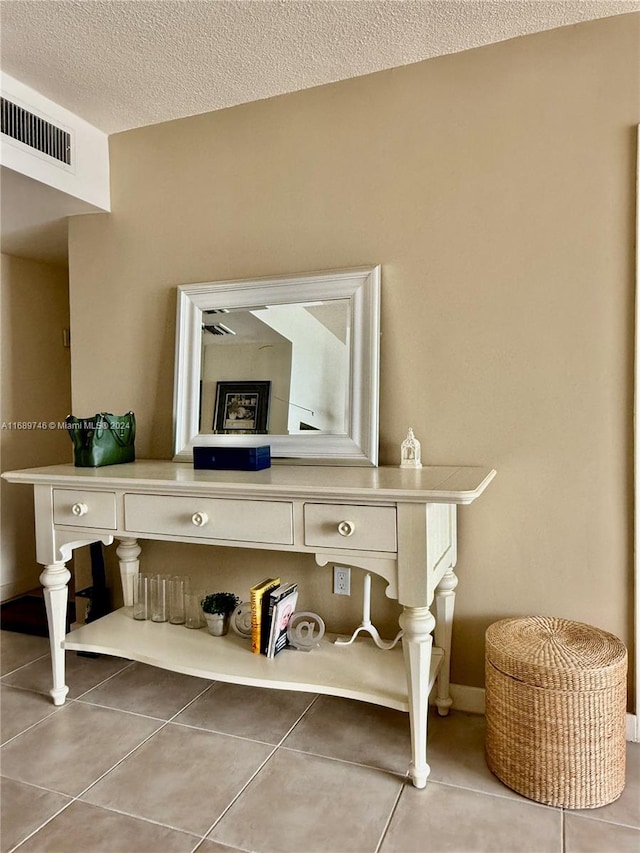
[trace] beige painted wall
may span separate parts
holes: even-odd
[[[1,376],[0,417],[3,427],[0,436],[1,467],[2,471],[71,461],[72,446],[66,431],[57,429],[57,425],[70,412],[71,403],[70,351],[63,346],[62,330],[69,327],[69,298],[67,269],[10,256],[2,255],[1,295],[2,315]],[[37,586],[41,569],[35,560],[33,488],[1,482],[1,523],[2,539],[0,569],[0,596],[2,600]],[[56,423],[55,429],[17,429],[14,424]]]
[[[640,15],[630,15],[574,26],[207,115],[124,133],[111,139],[112,214],[76,218],[70,226],[70,275],[73,334],[73,396],[76,413],[135,410],[139,420],[139,456],[170,458],[175,286],[182,283],[381,263],[382,271],[381,463],[397,464],[399,442],[413,425],[427,464],[472,464],[496,466],[499,476],[478,503],[460,511],[459,584],[452,679],[460,684],[483,685],[484,628],[499,616],[534,613],[555,614],[595,624],[631,641],[631,520],[634,125],[639,121]],[[167,565],[197,573],[231,563],[237,573],[220,576],[240,588],[281,565],[286,577],[297,575],[308,598],[332,622],[354,627],[359,601],[335,601],[328,572],[308,559],[149,544],[146,566]],[[373,620],[387,627],[397,610],[376,593]]]

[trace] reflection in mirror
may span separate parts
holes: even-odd
[[[318,464],[352,464],[377,465],[378,439],[379,299],[380,267],[372,267],[272,278],[183,285],[178,288],[178,306],[174,400],[175,461],[192,461],[193,446],[270,444],[272,457]]]
[[[343,299],[265,306],[248,310],[212,309],[204,311],[202,332],[200,434],[261,433],[292,435],[311,430],[340,434],[347,434],[347,397],[349,370],[349,301]],[[268,387],[249,387],[256,383],[269,383]]]

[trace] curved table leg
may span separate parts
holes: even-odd
[[[458,579],[454,572],[451,570],[446,572],[435,590],[435,604],[436,616],[435,639],[436,645],[444,650],[444,657],[437,678],[436,697],[435,701],[440,716],[447,716],[453,701],[450,695],[450,669],[452,629],[455,599],[455,590],[458,584]]]
[[[49,633],[52,664],[53,686],[50,692],[54,705],[63,705],[69,688],[65,685],[65,654],[63,643],[66,631],[66,626],[68,591],[67,585],[70,579],[71,575],[64,562],[46,565],[40,576],[40,581],[43,586]]]
[[[433,642],[432,633],[435,624],[435,620],[428,607],[405,607],[399,621],[404,633],[402,640],[406,674],[407,672],[412,759],[410,770],[414,787],[424,788],[431,769],[427,762],[427,738],[429,677],[432,646]]]

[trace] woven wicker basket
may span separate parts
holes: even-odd
[[[624,644],[615,636],[588,625],[557,618],[528,617],[500,620],[486,630],[486,757],[489,768],[503,783],[526,797],[541,803],[568,808],[596,808],[619,798],[625,783],[625,726],[627,653]]]

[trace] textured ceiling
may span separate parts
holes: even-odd
[[[0,7],[2,69],[108,133],[205,112],[377,71],[522,35],[600,17],[640,10],[640,0],[549,2],[545,0],[450,0],[245,0],[2,0]]]
[[[427,0],[0,0],[0,62],[2,70],[108,133],[202,113],[373,72],[581,21],[640,10],[640,0]],[[67,216],[78,212],[68,197],[2,168],[1,218],[1,251],[50,262],[67,262]]]

